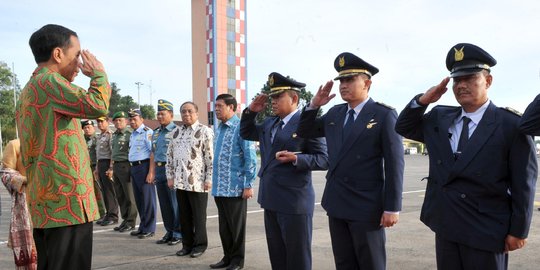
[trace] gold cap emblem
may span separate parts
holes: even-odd
[[[464,47],[464,45],[462,48],[458,50],[455,47],[454,49],[455,53],[454,58],[455,56],[455,61],[459,61],[463,60],[464,56],[464,51],[463,53]]]
[[[268,82],[269,86],[273,86],[274,84],[274,79],[272,74],[271,76],[269,76]]]
[[[345,65],[345,61],[344,56],[341,56],[339,59],[339,66],[342,67]]]

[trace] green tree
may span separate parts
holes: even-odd
[[[306,90],[304,86],[300,91],[299,96],[299,98],[300,96],[298,108],[301,109],[310,101],[313,96],[311,92]],[[271,107],[271,98],[267,99],[267,104],[264,110],[258,113],[256,119],[257,122],[260,123],[268,116],[273,116],[272,110]],[[270,91],[270,87],[266,81],[261,90],[264,93],[269,93]],[[323,110],[319,110],[319,115],[321,115]],[[291,78],[288,75],[287,78]]]
[[[128,96],[121,96],[121,97],[117,106],[116,107],[116,111],[113,112],[113,115],[115,112],[122,111],[123,111],[127,113],[130,109],[139,107],[137,103],[135,102],[131,96],[127,95]]]
[[[156,113],[154,107],[151,105],[141,105],[140,109],[142,114],[142,116],[144,119],[148,119],[151,120],[156,119]]]
[[[120,99],[123,97],[119,93],[121,90],[117,85],[115,82],[111,82],[111,95],[109,109],[109,117],[113,117],[112,116],[115,112],[120,111],[119,108]]]
[[[15,117],[15,113],[14,90],[18,98],[20,92],[20,88],[15,75],[7,65],[6,63],[0,61],[0,118],[2,143],[1,148],[10,140],[16,138]]]

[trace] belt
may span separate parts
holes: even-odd
[[[157,167],[161,167],[166,165],[166,162],[155,162],[155,163]]]
[[[130,162],[131,167],[132,166],[136,166],[147,163],[148,161],[149,163],[149,159],[144,159],[146,160],[142,160]]]

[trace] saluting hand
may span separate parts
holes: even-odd
[[[104,68],[102,63],[91,53],[87,50],[82,50],[81,54],[82,60],[82,64],[80,68],[83,74],[89,77],[95,76],[94,75],[94,70],[104,71]]]
[[[442,80],[440,84],[437,85],[432,87],[421,96],[418,100],[422,103],[418,105],[427,105],[435,102],[439,100],[443,94],[445,94],[447,90],[447,85],[451,78],[447,77],[446,78]]]
[[[268,95],[264,94],[261,93],[256,96],[249,106],[249,110],[255,112],[259,112],[263,110],[265,108],[267,100],[268,100]]]
[[[326,82],[324,86],[322,84],[319,88],[315,96],[311,99],[310,106],[313,107],[317,108],[321,107],[325,105],[332,99],[337,95],[335,94],[330,94],[331,90],[333,86],[333,80],[332,82],[331,80]]]

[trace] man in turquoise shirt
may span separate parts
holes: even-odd
[[[154,131],[152,141],[152,148],[155,165],[155,181],[163,223],[166,230],[166,234],[161,239],[156,241],[157,244],[161,244],[176,245],[181,241],[181,237],[179,215],[176,194],[175,190],[168,187],[166,173],[167,152],[170,139],[169,133],[177,127],[173,120],[173,104],[167,100],[159,99],[157,109],[157,119],[160,124]]]

